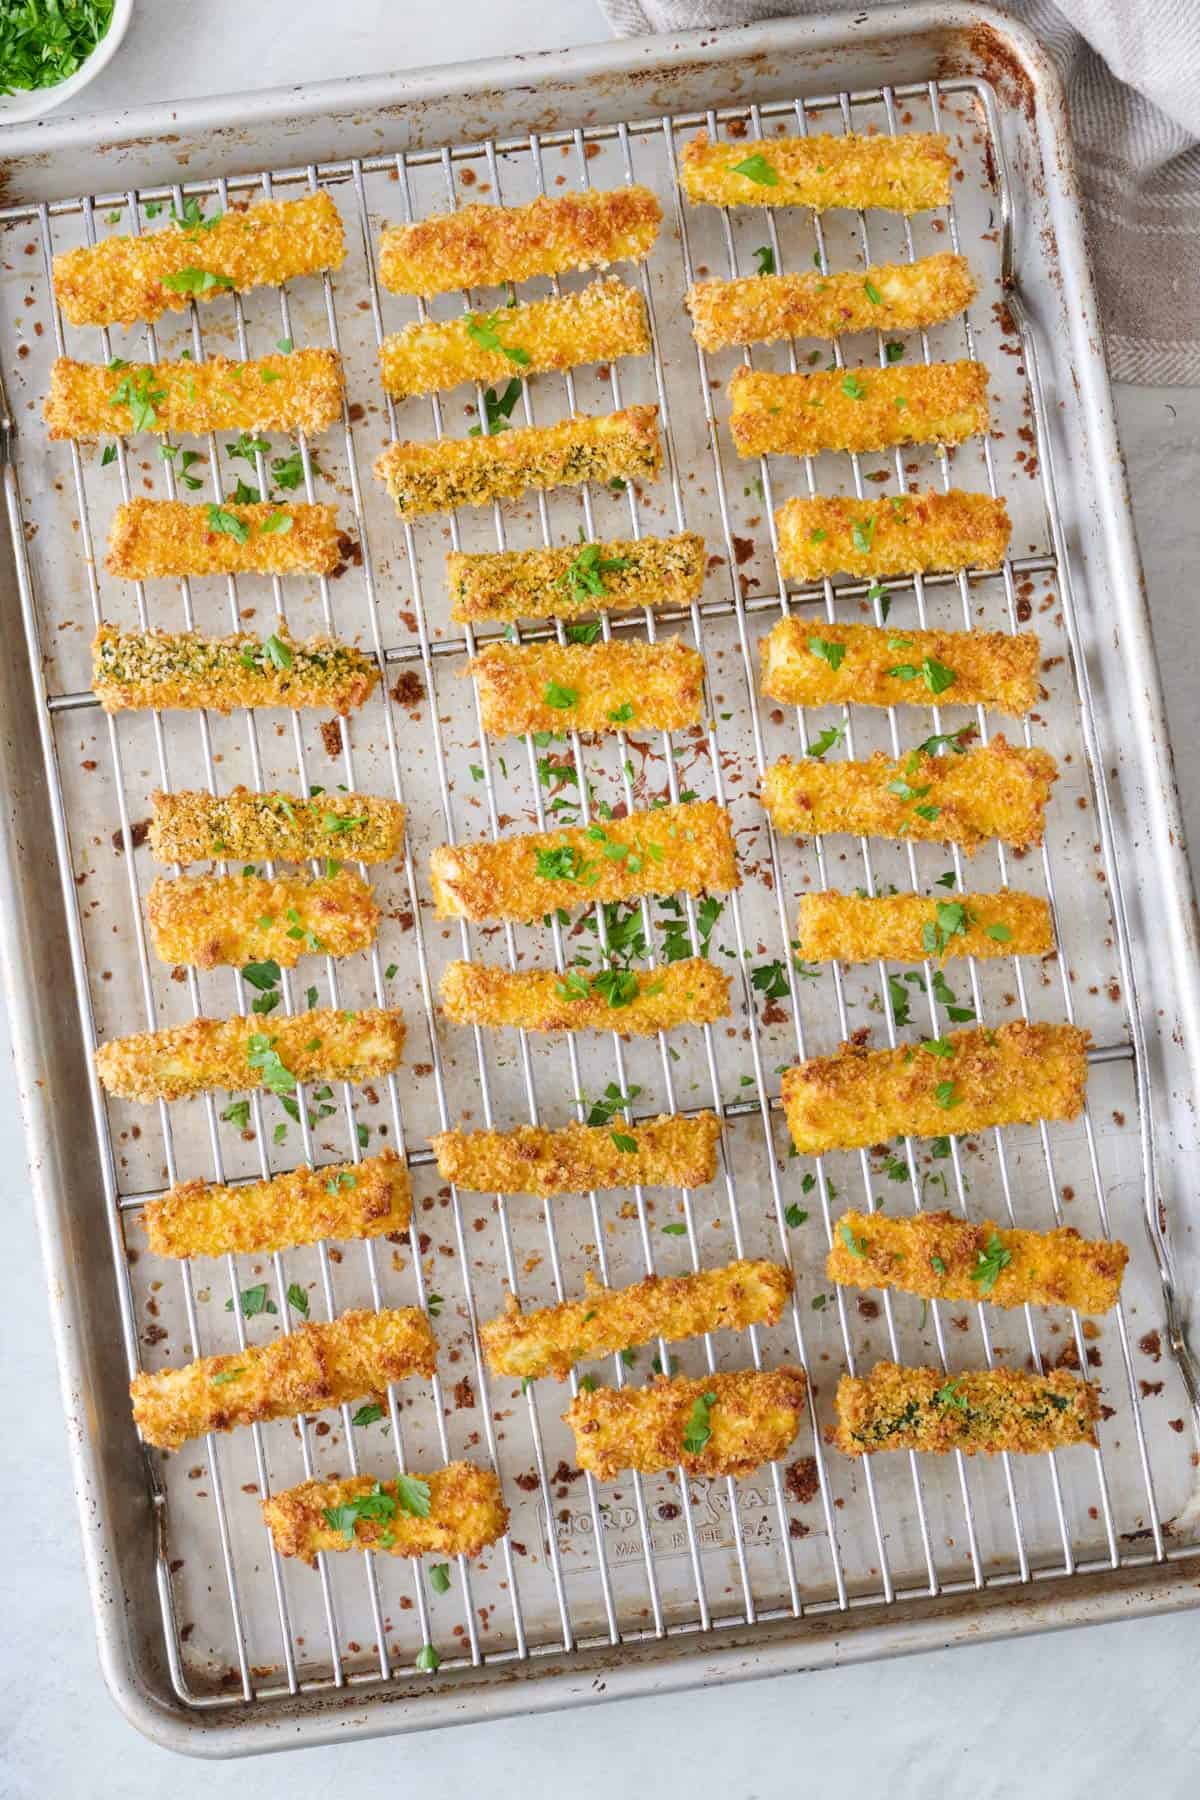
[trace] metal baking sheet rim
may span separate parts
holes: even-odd
[[[102,1392],[126,1381],[114,1307],[90,1288],[87,1216],[74,1216],[66,1195],[101,1189],[91,1135],[67,1132],[57,1095],[83,1089],[83,1058],[74,1011],[42,1005],[67,954],[65,918],[47,820],[45,769],[27,748],[40,729],[34,694],[22,661],[8,658],[0,676],[0,722],[8,748],[1,771],[0,960],[49,1294],[53,1333],[102,1674],[130,1723],[165,1748],[201,1755],[240,1754],[453,1723],[792,1671],[1189,1607],[1200,1603],[1200,1582],[1193,1559],[1090,1577],[873,1608],[844,1633],[840,1614],[824,1615],[756,1627],[753,1639],[733,1632],[536,1659],[520,1669],[451,1677],[436,1687],[394,1682],[350,1690],[341,1709],[327,1696],[282,1700],[234,1719],[184,1704],[172,1687],[158,1627],[153,1529],[129,1529],[148,1508],[144,1470],[130,1425],[113,1426]],[[380,111],[400,127],[403,113],[446,99],[539,93],[560,84],[710,74],[734,59],[789,55],[802,60],[798,84],[809,88],[824,56],[856,50],[881,57],[925,41],[939,53],[938,75],[978,71],[978,53],[989,51],[1038,134],[1060,270],[1071,279],[1072,306],[1063,310],[1094,480],[1091,528],[1101,537],[1126,671],[1147,726],[1136,747],[1161,912],[1180,1020],[1200,1018],[1200,968],[1196,916],[1124,468],[1116,435],[1062,96],[1056,72],[1029,32],[994,9],[956,5],[893,9],[868,15],[785,21],[476,63],[463,72],[441,69],[149,108],[109,118],[44,123],[7,134],[0,169],[0,200],[7,201],[20,162],[48,171],[71,151],[145,157],[146,169],[121,168],[125,181],[154,182],[153,155],[166,149],[176,179],[178,141],[193,132],[218,133],[235,116],[238,133],[329,124],[340,113],[377,134]],[[1200,1088],[1200,1032],[1185,1033],[1193,1093]],[[347,156],[379,149],[378,135],[344,147]]]

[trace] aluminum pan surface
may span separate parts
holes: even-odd
[[[1135,692],[1139,686],[1149,697],[1149,716],[1152,727],[1158,715],[1152,675],[1143,665],[1145,654],[1145,634],[1135,582],[1131,579],[1124,587],[1117,583],[1115,597],[1122,614],[1121,622],[1124,639],[1122,646],[1124,668],[1131,668],[1139,678],[1135,684]],[[1142,813],[1136,809],[1137,789],[1133,784],[1141,770],[1129,767],[1130,757],[1127,750],[1121,770],[1122,792],[1133,792],[1135,816],[1144,816],[1151,830],[1159,837],[1171,828],[1171,819],[1158,800],[1152,808],[1147,806]],[[1089,548],[1094,542],[1101,527],[1110,534],[1118,528],[1123,515],[1116,513],[1117,527],[1113,523],[1114,514],[1106,512],[1103,517],[1089,519],[1086,510],[1077,514],[1080,530],[1079,549],[1085,569],[1089,560]],[[1023,290],[1029,300],[1043,302],[1042,321],[1053,325],[1058,316],[1057,297],[1051,283],[1046,283],[1044,293],[1041,285],[1036,279],[1026,282],[1026,260],[1023,256],[1020,262]],[[1085,385],[1085,391],[1091,398],[1090,443],[1105,444],[1109,424],[1103,411],[1104,401],[1103,382],[1098,383],[1090,382]],[[1128,709],[1131,726],[1137,724],[1138,730],[1131,730],[1128,741],[1132,750],[1143,753],[1146,749],[1145,735],[1147,715],[1146,702]],[[789,88],[799,86],[808,91],[821,86],[819,70],[810,77],[805,68],[799,67],[794,79],[791,69],[787,69],[787,84]],[[77,685],[74,672],[69,668],[70,660],[69,656],[63,658],[63,669],[51,673],[51,688]],[[1114,446],[1109,445],[1108,457],[1112,459],[1111,466],[1106,462],[1100,470],[1120,490],[1120,472]],[[1123,696],[1119,691],[1112,694],[1106,686],[1104,699],[1113,701],[1111,709],[1120,736],[1122,723],[1119,702]],[[1145,777],[1144,793],[1157,793],[1161,786],[1161,772],[1147,770]],[[1146,923],[1149,928],[1142,942],[1154,942],[1158,933],[1154,928],[1160,921],[1148,914]],[[1069,213],[1056,220],[1059,229],[1060,249],[1071,222]],[[732,90],[715,83],[711,91],[714,100],[722,103]],[[672,46],[654,46],[655,60],[667,60],[672,52]],[[1080,282],[1085,279],[1076,266],[1072,284],[1077,298],[1081,291]],[[747,43],[747,34],[734,34],[730,41],[740,50]],[[794,36],[797,42],[805,42],[806,32],[787,32],[772,41],[781,42],[785,36]],[[68,715],[59,721],[60,730],[69,731],[76,722]],[[117,1436],[128,1439],[129,1432],[122,1430],[119,1414],[113,1423]],[[1108,564],[1110,580],[1112,571],[1126,566],[1123,556]],[[1170,859],[1158,855],[1156,846],[1154,866],[1161,871]],[[1185,993],[1184,983],[1182,978],[1171,983],[1174,993]],[[1104,667],[1104,648],[1099,645],[1097,653],[1099,667]],[[546,102],[547,106],[562,104],[562,99],[549,96]],[[567,66],[579,67],[579,59],[562,59]],[[443,110],[443,130],[449,129],[450,120]],[[1179,975],[1190,979],[1191,970],[1181,967]],[[416,1710],[422,1714],[431,1709],[418,1702]],[[97,503],[97,515],[102,518],[104,501]],[[1032,203],[1040,204],[1039,196],[1032,192],[1029,197]],[[1057,361],[1051,365],[1056,376],[1060,373]],[[1060,341],[1052,330],[1049,335],[1055,344]],[[1172,925],[1169,909],[1165,928]],[[1161,1091],[1169,1091],[1170,1077],[1168,1073],[1166,1086]],[[1153,888],[1147,899],[1147,905],[1154,899]],[[1094,481],[1094,470],[1088,470],[1089,478]],[[1083,330],[1087,330],[1087,317],[1085,311]],[[696,80],[694,72],[684,80]],[[1177,848],[1173,855],[1178,863],[1179,852]],[[847,79],[846,72],[840,72],[840,79]],[[797,1660],[807,1660],[802,1651]],[[1094,368],[1094,362],[1080,366]],[[448,685],[443,677],[442,690]],[[1134,572],[1131,566],[1128,571],[1131,578]],[[1102,1006],[1098,1010],[1102,1018],[1104,1010]],[[873,26],[878,29],[878,21],[872,21]],[[506,198],[511,196],[506,184]],[[856,80],[854,86],[865,85]],[[762,98],[761,84],[757,91]],[[752,1659],[754,1654],[752,1649],[748,1654]],[[944,1630],[936,1635],[945,1636]],[[31,378],[29,387],[35,386]],[[1083,612],[1088,616],[1086,605]],[[212,166],[210,161],[205,171]],[[1177,921],[1174,928],[1178,930]]]

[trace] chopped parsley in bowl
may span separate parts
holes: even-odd
[[[124,37],[132,9],[132,0],[5,0],[0,6],[0,122],[33,117],[73,96],[106,65]]]

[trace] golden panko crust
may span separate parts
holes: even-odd
[[[944,252],[910,263],[874,265],[863,270],[753,275],[730,280],[709,280],[691,287],[684,302],[693,320],[693,335],[702,349],[712,353],[732,346],[806,337],[832,339],[853,332],[917,329],[945,321],[966,309],[977,290],[966,259],[954,253]]]
[[[408,1496],[413,1480],[429,1488],[427,1515],[410,1512],[401,1497],[401,1485],[395,1478],[379,1480],[369,1474],[330,1480],[311,1479],[263,1500],[262,1513],[279,1555],[297,1557],[312,1567],[318,1553],[356,1548],[401,1557],[474,1555],[506,1534],[509,1516],[495,1472],[463,1460],[439,1469],[409,1475],[402,1492]],[[385,1502],[340,1523],[355,1502],[369,1496]]]
[[[939,699],[945,704],[985,706],[1018,716],[1028,713],[1038,701],[1040,644],[1035,633],[927,630],[806,620],[790,615],[781,619],[760,643],[762,693],[775,700],[801,706],[847,703],[885,707],[905,704],[928,705]]]
[[[643,299],[638,292],[611,276],[578,291],[450,320],[417,320],[384,339],[379,351],[385,391],[400,397],[452,388],[465,381],[505,382],[519,370],[523,376],[649,352],[650,341]]]
[[[152,1374],[138,1373],[130,1384],[134,1418],[147,1444],[174,1450],[192,1437],[319,1410],[362,1398],[383,1398],[389,1383],[417,1374],[432,1376],[436,1367],[436,1345],[426,1314],[418,1308],[350,1311],[327,1323],[305,1323],[261,1346],[209,1357]]]
[[[209,968],[270,961],[290,969],[307,953],[343,957],[371,947],[381,917],[370,886],[355,872],[343,868],[331,877],[245,875],[157,878],[147,894],[147,917],[155,953],[164,963]]]
[[[547,1032],[607,1029],[631,1036],[649,1036],[682,1024],[699,1025],[713,1022],[728,1015],[730,976],[702,957],[694,956],[646,970],[590,970],[572,967],[563,975],[552,969],[507,970],[463,961],[449,963],[440,978],[440,1000],[447,1017],[457,1024]]]
[[[384,230],[379,245],[379,279],[392,292],[428,297],[453,290],[498,285],[576,269],[601,268],[619,260],[642,260],[652,248],[662,216],[658,198],[646,187],[630,186],[610,191],[593,190],[540,197],[528,205],[516,207],[469,205],[447,215],[432,215],[413,224]]]
[[[701,721],[705,664],[699,653],[674,637],[651,644],[635,640],[617,640],[591,645],[546,643],[489,645],[466,665],[476,683],[483,729],[495,735],[569,731],[603,734],[623,729],[675,731]]]
[[[407,1231],[411,1216],[411,1186],[406,1164],[393,1150],[389,1149],[353,1164],[297,1168],[271,1178],[232,1186],[191,1180],[146,1203],[141,1217],[152,1253],[173,1258],[248,1253],[267,1253],[329,1239],[358,1240]]]
[[[753,1324],[776,1324],[792,1293],[791,1270],[771,1262],[739,1260],[723,1266],[675,1277],[651,1276],[621,1290],[599,1286],[588,1272],[586,1296],[581,1300],[524,1313],[510,1293],[505,1313],[480,1325],[479,1337],[492,1372],[524,1380],[549,1375],[565,1380],[575,1362],[650,1343],[659,1337],[672,1342],[722,1329],[739,1330]]]
[[[939,898],[902,894],[882,896],[847,895],[831,890],[801,896],[798,913],[798,956],[807,961],[871,962],[878,959],[919,962],[932,955],[940,962],[957,957],[991,958],[1021,955],[1044,956],[1053,950],[1053,932],[1049,906],[1043,898],[1017,890],[1003,889],[993,894],[951,893]]]
[[[1119,1241],[1085,1239],[1072,1228],[1062,1227],[1046,1232],[1000,1227],[988,1218],[977,1226],[944,1210],[900,1218],[851,1211],[838,1222],[825,1270],[829,1279],[843,1286],[887,1288],[951,1302],[980,1300],[1002,1308],[1032,1305],[1069,1307],[1086,1314],[1104,1314],[1117,1304],[1129,1250]]]
[[[101,1083],[110,1094],[144,1103],[189,1097],[211,1089],[235,1091],[267,1087],[290,1096],[296,1082],[316,1080],[360,1082],[392,1073],[401,1060],[406,1030],[400,1012],[374,1008],[353,1012],[315,1008],[297,1016],[266,1020],[238,1017],[220,1020],[198,1017],[187,1024],[115,1039],[97,1048],[94,1059]]]
[[[446,584],[451,597],[451,618],[459,623],[564,617],[573,619],[583,614],[634,610],[646,607],[688,606],[701,596],[705,572],[704,538],[692,532],[665,538],[619,539],[560,548],[470,554],[451,552],[446,558]]]
[[[256,792],[239,787],[220,797],[200,790],[154,791],[148,841],[155,858],[166,863],[187,863],[226,858],[235,863],[257,858],[297,861],[328,857],[372,863],[384,863],[401,852],[406,810],[398,802],[360,793],[326,793],[306,799],[280,792]]]
[[[960,1449],[965,1455],[1000,1453],[1037,1454],[1077,1444],[1097,1446],[1096,1423],[1100,1415],[1099,1388],[1061,1369],[1042,1376],[1000,1367],[948,1376],[941,1370],[881,1362],[865,1377],[841,1376],[837,1391],[836,1447],[851,1457],[904,1448],[941,1454]]]
[[[713,142],[703,130],[684,145],[679,158],[681,184],[690,202],[727,206],[745,205],[766,206],[801,205],[820,211],[838,208],[893,210],[909,214],[948,204],[954,162],[945,135],[917,133],[897,135],[817,135],[800,138],[741,139]]]
[[[601,1480],[610,1480],[626,1469],[652,1474],[680,1467],[693,1476],[747,1476],[763,1464],[781,1457],[796,1437],[806,1393],[806,1378],[800,1369],[786,1365],[774,1370],[710,1374],[700,1379],[659,1377],[646,1387],[581,1391],[563,1416],[575,1434],[577,1464]],[[700,1448],[686,1449],[685,1437]]]
[[[795,1147],[803,1154],[873,1146],[898,1136],[934,1137],[972,1133],[994,1126],[1076,1118],[1083,1109],[1090,1033],[1066,1024],[1029,1023],[1020,1020],[993,1027],[954,1031],[939,1039],[878,1049],[847,1042],[832,1056],[815,1057],[783,1071],[782,1100]]]
[[[729,812],[715,802],[699,801],[650,809],[600,824],[530,833],[501,840],[435,848],[430,857],[431,886],[438,915],[482,921],[497,918],[531,923],[552,909],[634,899],[642,895],[731,891],[740,885]]]
[[[242,293],[263,285],[276,286],[299,275],[339,269],[345,257],[344,233],[337,209],[329,194],[321,191],[290,200],[263,200],[245,208],[235,207],[193,229],[175,223],[138,237],[117,236],[55,255],[53,269],[55,291],[67,321],[76,326],[154,322],[167,310],[184,311],[193,299],[205,301],[230,288]]]
[[[988,370],[980,363],[965,360],[957,362],[823,370],[806,373],[777,373],[740,367],[729,380],[730,430],[740,458],[769,454],[810,455],[826,450],[868,453],[899,445],[934,443],[952,446],[988,430]]]
[[[766,769],[761,799],[777,829],[794,835],[853,834],[957,843],[970,855],[987,840],[997,838],[1016,847],[1037,846],[1043,839],[1046,804],[1058,772],[1054,758],[1043,749],[1012,746],[999,734],[988,743],[945,757],[914,751],[896,763],[879,751],[869,761],[825,763],[812,757],[799,762],[785,758]]]
[[[321,503],[190,504],[180,501],[135,498],[118,506],[111,525],[105,567],[111,576],[132,581],[162,577],[257,573],[281,575],[292,573],[331,574],[341,557],[335,507]]]
[[[402,519],[486,503],[496,499],[519,499],[527,490],[618,479],[652,479],[658,474],[662,459],[656,406],[642,404],[606,416],[577,415],[549,426],[523,426],[476,437],[391,443],[376,460],[373,470],[386,487]]]
[[[1005,500],[983,494],[952,490],[869,499],[835,496],[790,499],[775,511],[781,569],[786,578],[812,583],[843,572],[865,578],[959,569],[970,566],[990,569],[1000,566],[1007,551],[1011,530]]]
[[[302,348],[244,361],[222,357],[152,363],[88,364],[60,356],[54,363],[43,413],[51,439],[76,439],[148,431],[173,437],[236,430],[254,432],[297,430],[312,435],[323,431],[341,416],[345,388],[340,357],[331,349]]]
[[[608,1126],[589,1126],[576,1122],[557,1129],[528,1125],[505,1131],[445,1131],[430,1137],[441,1177],[463,1189],[476,1192],[528,1193],[544,1198],[599,1189],[657,1186],[700,1187],[716,1175],[720,1124],[715,1114],[706,1112],[690,1117],[665,1115],[631,1124],[619,1116]]]
[[[227,714],[236,707],[322,708],[344,715],[365,702],[380,679],[375,658],[322,634],[303,641],[292,638],[283,619],[267,640],[243,632],[215,639],[193,632],[171,633],[158,630],[123,632],[109,623],[101,626],[93,643],[93,689],[106,712],[136,709],[208,709]]]

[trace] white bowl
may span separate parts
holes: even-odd
[[[133,10],[133,0],[116,0],[109,30],[75,74],[55,86],[0,96],[0,125],[31,119],[50,111],[75,96],[105,68],[119,47],[126,33]]]

